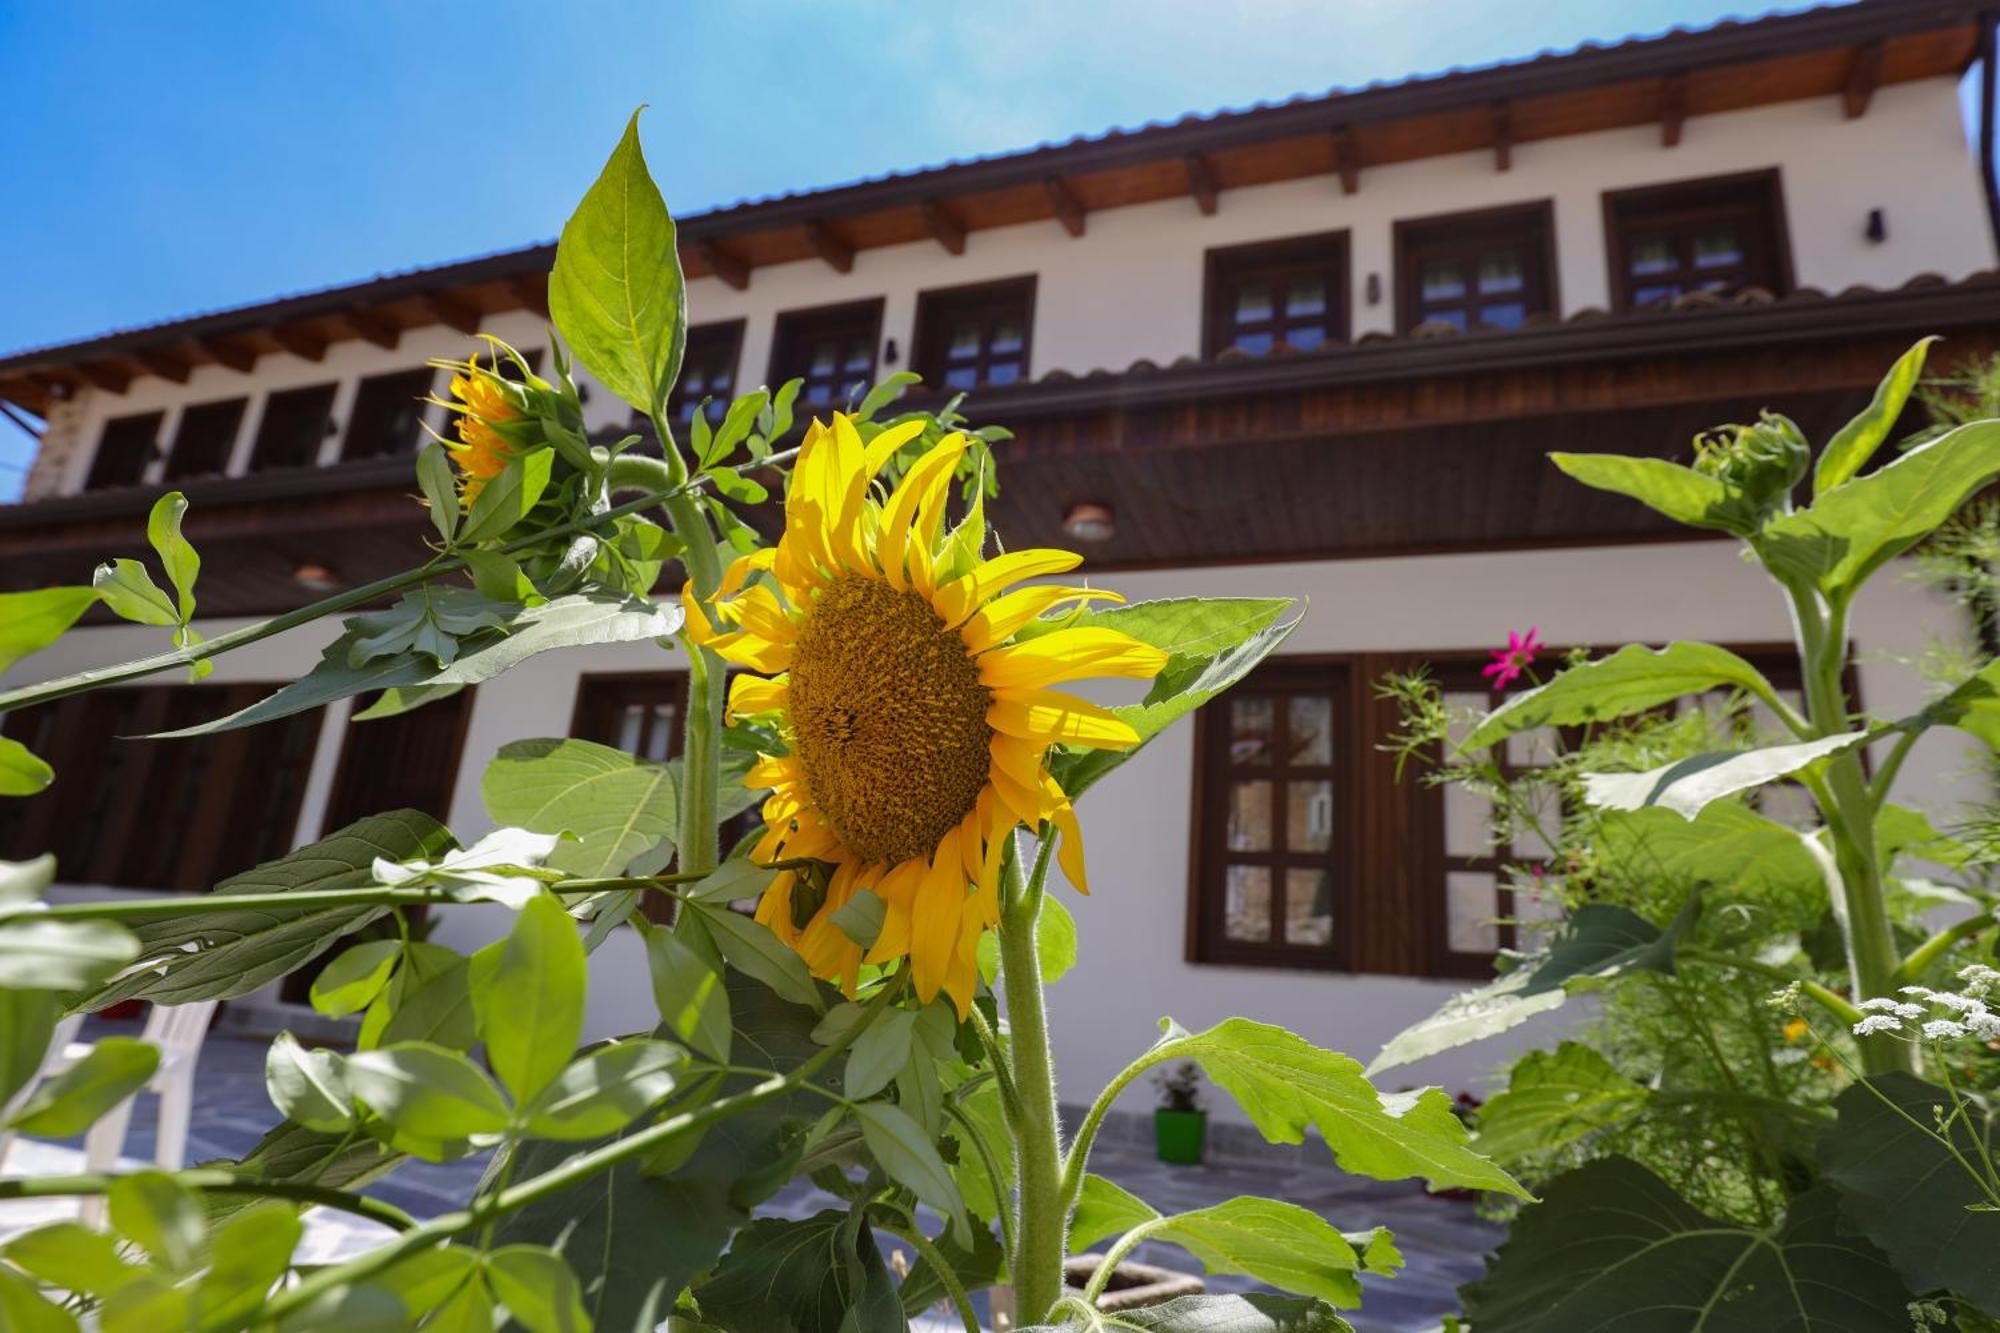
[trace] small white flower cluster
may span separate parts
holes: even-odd
[[[1974,963],[1957,973],[1965,988],[1960,992],[1939,991],[1918,985],[1900,988],[1905,1000],[1877,997],[1862,1001],[1858,1008],[1868,1012],[1852,1029],[1856,1036],[1913,1031],[1930,1040],[1942,1041],[1969,1037],[1982,1041],[2000,1040],[2000,1014],[1989,1010],[1985,999],[2000,988],[2000,970]]]

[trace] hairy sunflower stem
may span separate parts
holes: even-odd
[[[981,1333],[981,1327],[966,1290],[950,1263],[937,1249],[934,1243],[922,1234],[914,1217],[905,1211],[878,1207],[869,1210],[870,1219],[884,1230],[910,1244],[922,1260],[930,1265],[931,1272],[946,1292],[967,1333]]]
[[[1087,1171],[1088,1158],[1103,1121],[1117,1098],[1140,1074],[1171,1057],[1171,1053],[1156,1048],[1130,1062],[1100,1093],[1087,1112],[1076,1133],[1065,1158],[1061,1194],[1065,1217],[1073,1212],[1078,1203]]]
[[[420,1224],[407,1213],[385,1201],[339,1189],[296,1181],[267,1180],[222,1169],[198,1168],[174,1172],[174,1179],[184,1187],[205,1193],[252,1195],[332,1208],[381,1223],[399,1232],[410,1232]],[[92,1173],[63,1176],[0,1179],[0,1200],[99,1195],[107,1194],[124,1175],[113,1173]]]
[[[1040,1323],[1062,1295],[1067,1223],[1062,1192],[1062,1161],[1057,1096],[1040,968],[1037,923],[1047,856],[1038,857],[1034,878],[1023,881],[1018,840],[1003,866],[1003,913],[999,930],[1003,985],[1011,1031],[1012,1078],[1020,1101],[1020,1123],[1015,1126],[1018,1205],[1015,1252],[1010,1256],[1019,1319],[1024,1325]]]
[[[1173,1221],[1172,1217],[1158,1217],[1136,1226],[1122,1235],[1106,1254],[1088,1281],[1081,1298],[1084,1305],[1092,1310],[1120,1263],[1144,1240]]]

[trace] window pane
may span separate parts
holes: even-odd
[[[1297,945],[1325,945],[1331,941],[1333,930],[1332,907],[1332,878],[1330,872],[1322,870],[1291,870],[1287,872],[1285,886],[1285,943]]]
[[[969,359],[978,357],[981,349],[981,330],[977,323],[966,322],[953,327],[949,340],[947,355],[953,359]]]
[[[833,401],[833,391],[831,385],[823,380],[807,382],[802,395],[809,403],[816,405],[824,405]]]
[[[1518,301],[1500,304],[1482,306],[1479,313],[1480,322],[1485,326],[1502,329],[1516,329],[1524,323],[1527,312],[1525,305]]]
[[[1020,366],[1018,362],[1008,361],[1000,361],[989,364],[987,371],[987,382],[992,385],[1004,385],[1016,382],[1020,377]]]
[[[1453,857],[1476,857],[1487,854],[1491,812],[1491,800],[1456,783],[1449,783],[1443,789],[1445,855]]]
[[[1462,307],[1442,310],[1426,311],[1423,315],[1423,322],[1449,325],[1463,332],[1468,328],[1467,316]]]
[[[851,373],[856,372],[865,375],[873,369],[873,339],[850,343],[844,368]]]
[[[808,363],[808,373],[813,376],[825,376],[833,374],[838,367],[839,349],[837,343],[830,341],[818,341],[811,346]]]
[[[991,353],[1003,355],[1011,355],[1020,352],[1024,341],[1024,327],[1020,321],[1010,319],[1001,321],[995,325],[989,346]]]
[[[1326,284],[1321,277],[1294,279],[1289,285],[1286,296],[1285,315],[1294,318],[1324,314],[1326,307]]]
[[[1268,851],[1272,845],[1271,819],[1273,794],[1273,785],[1269,780],[1232,783],[1226,845],[1233,851]]]
[[[1274,722],[1274,701],[1270,696],[1254,695],[1238,695],[1231,698],[1229,705],[1230,731],[1230,758],[1232,763],[1247,766],[1264,766],[1270,763]]]
[[[1302,351],[1311,350],[1321,345],[1325,340],[1325,331],[1321,325],[1297,325],[1285,333],[1285,341],[1294,348]]]
[[[1331,726],[1332,704],[1331,699],[1321,696],[1293,695],[1287,700],[1288,762],[1294,766],[1313,766],[1330,764],[1332,760]]]
[[[944,377],[945,386],[956,389],[971,389],[978,385],[978,374],[976,368],[971,366],[957,366],[947,370]]]
[[[1271,319],[1274,314],[1272,289],[1268,283],[1259,282],[1246,284],[1238,289],[1234,319],[1240,323],[1260,322]]]
[[[1258,333],[1238,334],[1234,340],[1234,346],[1248,354],[1261,356],[1269,353],[1275,344],[1273,335],[1267,331]]]
[[[1511,845],[1514,857],[1532,860],[1546,858],[1550,853],[1550,846],[1536,829],[1546,830],[1551,835],[1560,836],[1562,816],[1560,794],[1554,788],[1541,784],[1519,784],[1516,789],[1525,808],[1525,817],[1517,820]]]
[[[1481,294],[1513,293],[1521,291],[1525,283],[1525,269],[1520,255],[1512,250],[1487,254],[1481,258],[1478,281]]]
[[[1229,866],[1226,872],[1224,933],[1229,940],[1267,942],[1270,937],[1271,911],[1271,880],[1269,868],[1260,866]]]
[[[1328,780],[1294,781],[1287,782],[1287,850],[1293,853],[1323,852],[1330,847],[1333,829],[1333,785]]]
[[[1558,756],[1557,736],[1553,728],[1543,727],[1516,733],[1508,737],[1505,743],[1505,758],[1508,763],[1517,767],[1530,767],[1548,764]]]
[[[1694,267],[1702,269],[1735,266],[1743,263],[1745,256],[1734,226],[1726,224],[1708,226],[1695,233],[1693,240]]]
[[[1630,238],[1628,253],[1629,272],[1634,276],[1648,276],[1672,271],[1678,267],[1678,261],[1670,234],[1665,233],[1641,233]]]
[[[1447,921],[1447,945],[1452,952],[1477,954],[1494,952],[1499,946],[1497,880],[1492,873],[1453,870],[1446,875]]]
[[[1681,287],[1676,284],[1643,286],[1635,289],[1633,299],[1635,305],[1642,306],[1656,302],[1671,300],[1681,294]]]
[[[1464,267],[1457,261],[1434,261],[1421,266],[1421,291],[1423,300],[1427,302],[1460,299],[1466,294],[1466,281]]]

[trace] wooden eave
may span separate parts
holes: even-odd
[[[746,286],[761,267],[816,258],[845,271],[857,251],[921,242],[941,243],[958,254],[968,233],[1053,220],[1080,236],[1091,212],[1192,197],[1205,208],[1232,189],[1326,175],[1360,191],[1372,167],[1464,152],[1488,152],[1503,170],[1520,145],[1577,134],[1657,124],[1670,142],[1685,119],[1811,98],[1830,98],[1853,116],[1882,86],[1961,73],[1976,55],[1978,5],[1961,0],[1903,0],[1848,5],[1600,47],[1203,117],[722,208],[680,220],[681,260],[688,273]],[[62,395],[89,386],[120,393],[136,377],[215,364],[247,373],[259,355],[365,337],[380,343],[406,330],[442,323],[465,329],[485,316],[522,309],[545,314],[553,245],[540,246],[0,358],[0,397],[41,415]]]

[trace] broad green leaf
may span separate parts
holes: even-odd
[[[444,1246],[418,1252],[370,1281],[395,1294],[411,1319],[420,1319],[446,1303],[469,1284],[475,1296],[484,1299],[484,1287],[476,1280],[481,1258],[475,1250],[459,1246]],[[488,1318],[482,1333],[490,1333],[492,1320],[483,1306],[480,1313]]]
[[[489,600],[532,604],[545,600],[517,562],[493,550],[463,550],[458,554],[465,562],[476,591]]]
[[[605,386],[631,406],[658,415],[677,376],[685,343],[687,321],[674,223],[648,171],[640,142],[636,112],[603,170],[563,228],[549,285],[549,303],[553,321],[581,364]]]
[[[320,662],[304,677],[235,713],[153,738],[173,738],[202,735],[249,726],[316,708],[335,700],[389,688],[476,684],[495,677],[543,651],[594,644],[651,640],[674,634],[682,619],[677,607],[573,593],[534,607],[516,608],[506,623],[460,642],[457,658],[443,668],[423,652],[411,648],[355,666],[350,661],[361,632],[351,627],[324,650]]]
[[[698,913],[713,933],[716,941],[728,963],[770,987],[779,997],[797,1004],[823,1008],[822,999],[802,959],[759,922],[725,909],[689,905],[687,910]]]
[[[952,1220],[961,1240],[970,1239],[964,1206],[950,1174],[930,1138],[910,1116],[898,1108],[877,1101],[858,1104],[852,1109],[870,1153],[891,1179],[913,1191],[918,1199]]]
[[[1772,820],[1737,802],[1719,802],[1708,805],[1691,821],[1663,807],[1605,814],[1599,826],[1595,851],[1610,869],[1645,880],[1707,887],[1713,899],[1755,902],[1777,913],[1776,921],[1808,925],[1825,906],[1825,882],[1818,861],[1807,851],[1797,831]]]
[[[1627,1121],[1641,1112],[1651,1094],[1647,1088],[1619,1073],[1600,1053],[1583,1044],[1565,1041],[1554,1051],[1533,1051],[1513,1065],[1508,1089],[1481,1107],[1476,1147],[1501,1161],[1516,1160],[1528,1154],[1551,1152],[1585,1140],[1604,1129]]]
[[[113,1230],[145,1251],[156,1264],[173,1271],[187,1271],[197,1266],[206,1247],[208,1230],[199,1199],[166,1172],[148,1169],[118,1177],[108,1193],[108,1216]]]
[[[1354,1333],[1351,1325],[1323,1300],[1262,1293],[1235,1295],[1184,1296],[1155,1306],[1123,1311],[1091,1321],[1078,1316],[1060,1325],[1037,1325],[1020,1329],[1018,1333],[1107,1333],[1111,1330],[1140,1333]]]
[[[1239,1197],[1206,1208],[1170,1216],[1150,1233],[1154,1238],[1176,1244],[1192,1253],[1210,1274],[1242,1274],[1296,1295],[1317,1296],[1340,1308],[1361,1304],[1360,1272],[1392,1275],[1401,1267],[1401,1256],[1381,1232],[1372,1237],[1364,1256],[1329,1221],[1298,1205],[1273,1199]]]
[[[579,740],[537,739],[511,742],[502,747],[481,778],[481,796],[494,822],[548,834],[571,833],[577,841],[560,843],[550,854],[546,863],[580,878],[607,878],[623,874],[635,858],[675,837],[678,815],[678,784],[672,767],[640,759],[610,747]]]
[[[1077,1206],[1071,1218],[1068,1249],[1073,1253],[1091,1249],[1140,1225],[1156,1220],[1161,1215],[1144,1201],[1108,1179],[1094,1174],[1086,1174]]]
[[[543,1138],[571,1140],[599,1139],[618,1132],[673,1091],[686,1053],[667,1042],[634,1037],[602,1046],[574,1060],[555,1077],[523,1112],[529,1134]]]
[[[423,858],[400,864],[379,860],[371,868],[378,884],[397,887],[436,887],[460,902],[495,901],[517,911],[544,895],[546,886],[563,878],[561,872],[548,870],[542,865],[560,842],[560,837],[516,828],[504,828],[490,831],[471,846],[451,852],[436,862]]]
[[[32,796],[47,788],[54,779],[53,769],[19,742],[9,737],[0,736],[0,796]]]
[[[461,1051],[470,1050],[476,1039],[476,1017],[472,994],[469,960],[450,949],[423,941],[412,941],[405,947],[404,960],[388,990],[370,1008],[357,1043],[362,1050],[409,1041],[428,1042]],[[500,944],[486,946],[497,954]]]
[[[439,536],[448,546],[452,541],[459,519],[459,495],[456,478],[445,445],[433,440],[419,451],[416,464],[417,479],[428,510],[430,519]]]
[[[1692,821],[1711,802],[1775,781],[1832,755],[1850,749],[1868,739],[1866,732],[1854,732],[1807,741],[1743,751],[1706,752],[1640,773],[1590,773],[1583,776],[1586,802],[1602,809],[1632,811],[1658,805]]]
[[[981,1219],[997,1219],[1001,1207],[1010,1205],[1014,1187],[1013,1143],[997,1085],[990,1080],[957,1104],[973,1132],[986,1144],[1001,1180],[990,1180],[985,1159],[971,1142],[961,1142],[953,1175],[970,1210]],[[963,1139],[968,1130],[956,1120],[950,1122],[953,1136]]]
[[[1059,898],[1048,894],[1043,899],[1036,925],[1039,966],[1044,984],[1052,984],[1061,979],[1076,964],[1078,948],[1076,926],[1073,916]]]
[[[1824,1186],[1795,1197],[1782,1223],[1760,1230],[1706,1216],[1649,1171],[1626,1158],[1597,1160],[1550,1183],[1543,1201],[1520,1213],[1482,1279],[1459,1290],[1469,1322],[1480,1333],[1538,1333],[1558,1329],[1684,1329],[1712,1333],[1826,1333],[1907,1328],[1909,1294],[1879,1253],[1864,1241],[1841,1234],[1835,1193]]]
[[[201,565],[200,557],[182,533],[182,522],[188,507],[185,496],[180,491],[171,491],[159,497],[150,511],[147,524],[148,540],[158,556],[175,592],[178,621],[184,624],[193,618],[196,605],[194,589]]]
[[[684,899],[721,906],[741,900],[760,898],[778,872],[752,862],[747,855],[731,857],[711,873],[682,892]]]
[[[26,1134],[52,1138],[66,1138],[87,1131],[96,1121],[143,1086],[158,1068],[159,1049],[134,1038],[107,1037],[97,1040],[80,1060],[36,1086],[12,1117],[10,1127]]]
[[[1483,1040],[1520,1025],[1538,1014],[1561,1007],[1567,998],[1563,987],[1531,988],[1532,969],[1521,968],[1485,985],[1458,993],[1431,1015],[1406,1028],[1387,1041],[1366,1070],[1371,1077],[1457,1047]]]
[[[56,641],[99,599],[95,587],[60,586],[21,592],[0,593],[0,673],[4,673],[16,662]]]
[[[402,951],[401,940],[379,939],[354,945],[331,960],[313,981],[310,990],[311,1007],[328,1017],[339,1018],[364,1010],[385,987]]]
[[[253,1315],[272,1288],[286,1273],[304,1229],[296,1208],[288,1203],[266,1202],[236,1215],[215,1228],[210,1247],[210,1267],[197,1288],[195,1301],[203,1320],[218,1326]]]
[[[491,1333],[494,1325],[494,1298],[485,1277],[477,1275],[459,1285],[436,1310],[435,1314],[423,1325],[424,1333]]]
[[[459,694],[465,687],[460,685],[392,687],[380,692],[375,701],[352,713],[349,720],[353,722],[373,721],[404,714],[424,705],[441,701]]]
[[[676,1037],[719,1063],[728,1063],[732,1044],[729,995],[720,972],[669,928],[653,928],[645,931],[645,944],[653,992],[662,1019]]]
[[[147,625],[176,626],[182,623],[174,602],[157,585],[141,563],[129,558],[121,558],[97,566],[93,576],[93,587],[106,606],[123,619]]]
[[[1127,750],[1058,751],[1052,758],[1051,771],[1072,799],[1122,764],[1160,732],[1232,686],[1286,640],[1303,615],[1279,621],[1295,604],[1288,598],[1187,598],[1160,600],[1051,618],[1031,625],[1025,633],[1038,634],[1078,625],[1116,629],[1171,655],[1141,703],[1111,709],[1139,734],[1140,744]]]
[[[56,992],[0,989],[0,1107],[4,1105],[37,1074],[52,1037],[56,1019],[61,1007]]]
[[[849,1098],[859,1100],[873,1096],[887,1086],[911,1059],[916,1013],[905,1009],[893,1009],[879,1015],[856,1039],[848,1053],[845,1070],[844,1091]]]
[[[1976,737],[1991,749],[2000,750],[2000,661],[1994,661],[1928,706],[1919,716],[1922,723],[1957,727]]]
[[[169,1005],[204,999],[230,999],[255,990],[320,954],[343,936],[382,916],[386,909],[375,907],[230,909],[229,895],[360,888],[373,885],[372,866],[376,859],[402,860],[441,856],[454,844],[448,831],[428,814],[404,809],[362,819],[284,857],[227,879],[210,895],[189,897],[186,912],[137,926],[142,967],[100,989],[81,1006],[92,1011],[136,996]]]
[[[932,1239],[933,1248],[968,1293],[984,1290],[1005,1281],[1007,1257],[992,1229],[984,1225],[973,1225],[971,1245],[961,1245],[949,1230]],[[903,1313],[913,1319],[928,1308],[949,1299],[943,1284],[927,1259],[918,1256],[895,1293]]]
[[[507,1104],[488,1076],[461,1053],[433,1044],[411,1042],[355,1054],[346,1060],[346,1078],[355,1095],[393,1127],[428,1141],[450,1141],[505,1131],[510,1118]]]
[[[137,958],[141,952],[140,940],[131,932],[109,921],[38,919],[31,913],[0,920],[0,987],[65,991],[84,989],[101,983]]]
[[[337,1286],[281,1321],[276,1333],[409,1333],[411,1323],[407,1312],[393,1292],[371,1284]]]
[[[507,1306],[514,1319],[532,1333],[587,1333],[593,1325],[583,1305],[577,1277],[560,1254],[536,1245],[510,1245],[488,1252],[484,1257],[484,1272],[496,1296]]]
[[[1563,473],[1587,486],[1632,498],[1685,526],[1737,532],[1744,531],[1744,524],[1734,512],[1722,482],[1685,466],[1660,459],[1606,454],[1579,454],[1556,452],[1548,456]]]
[[[481,489],[466,518],[459,539],[463,544],[500,538],[525,519],[539,501],[548,485],[556,455],[554,449],[542,448],[532,450],[515,458]]]
[[[554,897],[545,895],[529,901],[521,912],[492,972],[474,975],[473,999],[489,1062],[517,1104],[528,1103],[569,1063],[581,1039],[588,988],[588,964],[576,925]]]
[[[34,1284],[4,1268],[0,1268],[0,1325],[13,1333],[77,1333],[79,1326],[74,1316],[37,1291]]]
[[[1916,544],[1947,520],[1970,496],[2000,475],[2000,421],[1981,421],[1962,426],[1903,455],[1875,471],[1820,495],[1809,508],[1770,521],[1757,543],[1759,553],[1775,574],[1813,584],[1836,602],[1844,602],[1876,569]]]
[[[356,1119],[341,1057],[332,1051],[304,1049],[289,1032],[281,1032],[271,1043],[266,1056],[266,1088],[273,1104],[287,1119],[306,1128],[329,1132],[344,1131],[352,1126]]]
[[[1602,658],[1563,670],[1545,685],[1512,696],[1481,719],[1459,747],[1466,752],[1485,749],[1516,733],[1544,726],[1566,726],[1626,717],[1679,698],[1723,687],[1747,690],[1761,698],[1772,698],[1775,692],[1759,671],[1738,655],[1723,648],[1701,642],[1675,642],[1655,651],[1635,643]]]
[[[705,1322],[725,1333],[772,1333],[776,1330],[853,1330],[858,1333],[905,1328],[896,1285],[883,1262],[863,1213],[827,1210],[801,1221],[761,1218],[739,1232],[712,1275],[694,1289]]]
[[[1839,1193],[1841,1221],[1883,1249],[1911,1289],[1922,1292],[1950,1288],[1979,1308],[2000,1310],[2000,1216],[1962,1163],[1980,1163],[1984,1153],[2000,1153],[2000,1128],[1993,1105],[1982,1096],[1967,1100],[1969,1115],[1951,1120],[1950,1151],[1935,1133],[1941,1119],[1953,1115],[1953,1096],[1945,1089],[1902,1073],[1889,1073],[1846,1088],[1834,1102],[1839,1118],[1819,1143],[1819,1166]]]
[[[1467,1146],[1467,1133],[1445,1094],[1435,1087],[1404,1093],[1382,1094],[1368,1082],[1358,1061],[1320,1049],[1281,1027],[1232,1018],[1200,1034],[1188,1034],[1165,1019],[1166,1034],[1152,1052],[1161,1061],[1193,1059],[1209,1078],[1233,1097],[1269,1142],[1300,1144],[1309,1126],[1319,1130],[1343,1170],[1384,1180],[1422,1177],[1434,1188],[1484,1189],[1528,1197],[1517,1181]]]
[[[846,936],[864,949],[872,948],[879,936],[886,919],[886,902],[870,890],[857,890],[846,904],[835,910],[830,919]]]
[[[137,1277],[142,1270],[122,1257],[112,1236],[71,1221],[58,1221],[30,1230],[9,1240],[2,1251],[9,1261],[40,1280],[62,1289],[102,1299]]]
[[[309,1182],[336,1188],[359,1189],[381,1178],[406,1158],[373,1138],[352,1138],[344,1132],[315,1131],[290,1122],[281,1122],[235,1164],[245,1174],[268,1180]],[[210,1222],[219,1222],[257,1205],[258,1196],[209,1193],[203,1201]]]
[[[1843,426],[1823,448],[1815,468],[1814,495],[1824,495],[1856,475],[1887,438],[1906,405],[1921,376],[1927,353],[1935,337],[1921,339],[1898,359],[1878,385],[1870,402],[1863,411]]]

